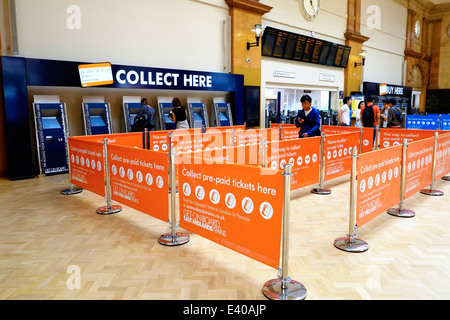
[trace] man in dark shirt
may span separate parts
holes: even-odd
[[[308,95],[302,96],[300,101],[303,109],[299,111],[295,120],[296,126],[300,128],[299,134],[299,138],[318,136],[320,136],[320,113],[315,109],[311,105],[312,98]]]

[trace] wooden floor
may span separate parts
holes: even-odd
[[[168,230],[168,224],[123,205],[123,211],[114,215],[105,216],[96,214],[96,209],[105,204],[104,198],[85,190],[78,195],[64,196],[59,192],[68,187],[68,174],[18,181],[0,180],[0,299],[176,299],[244,300],[253,299],[266,300],[261,291],[263,283],[278,276],[276,270],[194,234],[188,244],[177,247],[168,247],[158,244],[157,238]],[[426,196],[419,193],[406,200],[406,208],[416,211],[415,218],[399,218],[383,214],[357,230],[357,236],[369,243],[370,249],[364,253],[349,253],[335,249],[333,240],[348,233],[349,176],[345,176],[325,183],[333,194],[325,196],[311,194],[308,188],[291,191],[291,220],[289,276],[304,284],[308,291],[307,300],[341,299],[345,300],[378,299],[450,299],[450,182],[439,180],[437,188],[446,194],[441,197]]]

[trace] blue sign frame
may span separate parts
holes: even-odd
[[[67,61],[1,56],[1,76],[5,121],[5,139],[7,158],[7,174],[9,179],[16,180],[36,177],[39,171],[33,161],[33,150],[31,138],[30,115],[28,96],[28,86],[81,87],[78,65],[89,63],[82,61]],[[235,124],[244,124],[244,76],[238,74],[218,73],[171,69],[139,67],[122,65],[112,65],[114,84],[103,87],[107,88],[124,88],[151,89],[226,91],[230,92],[230,100]]]

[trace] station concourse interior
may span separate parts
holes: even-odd
[[[244,126],[248,129],[265,129],[274,124],[292,125],[302,105],[301,98],[308,94],[312,99],[312,106],[319,111],[322,125],[337,125],[338,111],[347,96],[355,100],[373,97],[380,108],[387,98],[393,98],[404,116],[449,115],[450,106],[450,0],[314,0],[153,0],[132,2],[113,0],[106,9],[94,1],[82,0],[74,4],[59,1],[1,0],[0,5],[0,214],[0,300],[267,300],[261,290],[266,281],[277,277],[277,270],[189,231],[190,241],[186,245],[166,247],[158,243],[158,237],[170,230],[167,223],[125,205],[120,213],[104,216],[95,213],[106,199],[88,190],[71,196],[60,193],[69,186],[69,174],[64,159],[47,172],[45,147],[57,141],[67,146],[66,137],[89,136],[85,103],[100,102],[108,109],[91,113],[107,123],[111,134],[128,133],[130,129],[124,105],[128,102],[138,104],[145,97],[154,110],[155,131],[174,129],[175,124],[165,122],[173,99],[177,97],[194,114],[188,114],[189,125],[202,130],[222,126]],[[450,300],[450,246],[448,213],[450,182],[439,179],[434,186],[445,194],[437,197],[417,193],[405,200],[405,206],[417,214],[407,219],[382,214],[357,230],[357,237],[369,242],[370,250],[356,254],[340,251],[333,246],[333,240],[347,235],[350,205],[350,173],[325,182],[332,194],[317,195],[310,192],[313,185],[290,191],[290,239],[289,276],[308,287],[308,300]],[[90,65],[110,65],[111,79],[107,84],[84,86],[80,67]],[[64,137],[43,133],[41,119],[46,114],[50,129],[64,129]],[[61,111],[39,109],[38,103],[61,103]],[[81,271],[81,283],[71,283],[69,277],[73,271]]]

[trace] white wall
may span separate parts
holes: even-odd
[[[214,0],[46,0],[16,0],[17,24],[19,55],[25,57],[94,62],[99,61],[107,61],[111,63],[179,69],[200,70],[215,72],[223,72],[224,53],[223,46],[223,21],[227,18],[229,9],[224,1]],[[71,30],[66,24],[75,21],[79,15],[79,28]],[[80,15],[70,10],[70,5],[78,5]],[[2,39],[4,49],[9,41],[5,35]]]
[[[367,49],[368,53],[364,70],[364,81],[402,85],[402,80],[404,57],[404,53],[406,40],[407,10],[406,8],[392,1],[380,0],[361,0],[361,33],[366,36],[370,37],[369,41],[363,44],[363,49]]]

